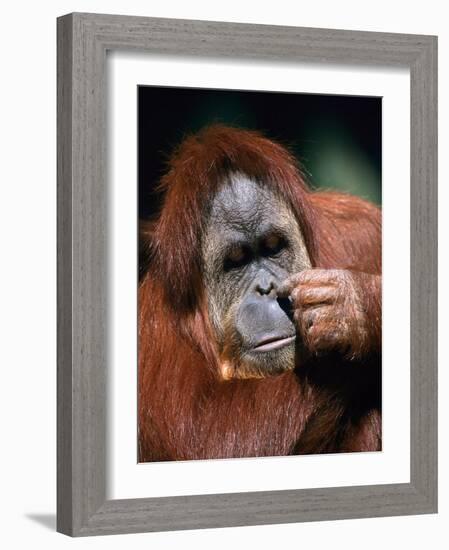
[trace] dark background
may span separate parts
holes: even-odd
[[[337,188],[366,198],[377,204],[381,204],[381,98],[272,92],[213,90],[205,89],[138,86],[138,117],[139,217],[147,218],[159,210],[161,199],[153,189],[166,169],[166,163],[171,153],[187,134],[197,131],[206,125],[217,122],[260,131],[267,137],[278,141],[287,146],[302,164],[313,188]]]

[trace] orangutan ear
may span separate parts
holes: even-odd
[[[147,271],[150,265],[151,255],[152,240],[155,224],[154,220],[140,220],[139,223],[139,279],[140,281]]]

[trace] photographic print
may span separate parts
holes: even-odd
[[[138,462],[282,456],[306,454],[380,451],[382,447],[382,222],[381,205],[382,99],[378,97],[138,86],[139,281],[138,300]]]
[[[58,17],[58,170],[58,284],[57,531],[72,536],[83,536],[433,513],[437,512],[437,37],[433,36],[78,13]],[[310,65],[317,80],[307,78],[308,69],[291,71],[296,63]]]

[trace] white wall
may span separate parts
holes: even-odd
[[[397,545],[410,548],[441,548],[447,544],[448,499],[448,439],[445,424],[449,417],[447,353],[441,345],[440,394],[440,514],[435,516],[408,517],[158,534],[150,534],[71,540],[54,532],[55,494],[55,168],[55,56],[56,52],[55,17],[73,11],[88,11],[140,15],[413,33],[439,34],[440,68],[440,182],[440,208],[449,200],[447,166],[444,161],[449,146],[448,117],[449,77],[449,34],[443,2],[437,0],[398,2],[379,0],[375,2],[316,0],[310,3],[279,0],[254,3],[230,0],[222,3],[174,0],[155,2],[132,0],[110,2],[94,0],[30,2],[16,1],[3,4],[0,56],[1,82],[0,88],[1,184],[0,214],[2,267],[0,274],[1,369],[3,382],[0,399],[2,425],[1,432],[0,504],[2,521],[1,540],[4,548],[35,546],[50,548],[82,547],[119,548],[125,543],[136,548],[167,548],[250,547],[271,548],[280,544],[316,548],[335,547],[376,549]],[[440,277],[442,307],[449,305],[444,273]],[[444,211],[440,218],[441,243],[448,228],[448,216]],[[447,267],[448,255],[446,246],[441,252],[441,269]],[[448,326],[445,314],[441,314],[442,342]]]

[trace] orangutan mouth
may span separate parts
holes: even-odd
[[[294,334],[293,336],[281,337],[277,337],[279,336],[264,339],[255,346],[254,346],[252,351],[259,352],[265,352],[274,350],[279,349],[288,345],[292,343],[297,338]]]

